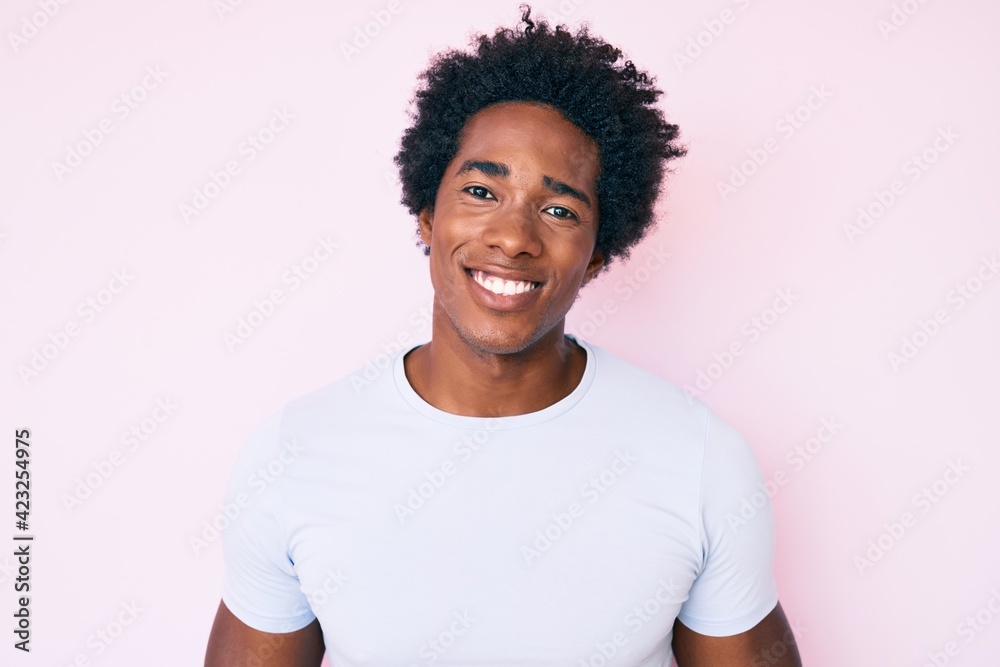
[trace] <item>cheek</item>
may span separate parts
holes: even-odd
[[[594,252],[596,240],[592,231],[585,234],[581,234],[574,244],[573,256],[573,260],[566,259],[569,261],[576,261],[576,268],[581,272],[585,271],[587,266],[590,262]]]

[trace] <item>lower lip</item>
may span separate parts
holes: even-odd
[[[478,301],[487,308],[500,311],[514,311],[522,309],[535,302],[541,286],[537,287],[519,294],[507,295],[496,294],[479,284],[467,270],[467,275],[472,286],[472,291]]]

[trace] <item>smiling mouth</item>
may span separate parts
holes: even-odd
[[[539,287],[542,283],[531,281],[522,281],[506,280],[479,270],[466,269],[466,273],[472,277],[477,283],[489,291],[500,296],[510,296],[520,294],[531,291]]]

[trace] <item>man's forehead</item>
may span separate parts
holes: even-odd
[[[492,105],[479,110],[467,119],[460,135],[461,140],[465,135],[474,133],[482,137],[488,137],[497,133],[529,133],[541,130],[547,133],[558,132],[571,136],[579,142],[596,150],[596,142],[581,128],[570,120],[558,109],[549,105],[535,102],[509,101]]]
[[[499,168],[488,165],[478,170],[493,176],[507,176],[519,173],[529,159],[546,165],[548,174],[554,178],[595,178],[599,151],[592,138],[551,106],[520,104],[489,107],[472,116],[460,134],[459,149],[453,160],[452,174],[458,175],[491,162]]]

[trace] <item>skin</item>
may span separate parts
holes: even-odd
[[[803,667],[795,638],[779,601],[775,609],[750,630],[739,634],[725,637],[710,637],[695,632],[676,619],[674,625],[672,646],[678,667],[755,667],[759,666],[778,667]]]
[[[445,170],[433,207],[419,214],[420,237],[430,248],[430,275],[434,290],[432,340],[404,356],[405,374],[416,392],[433,407],[454,414],[484,417],[520,415],[544,409],[570,394],[582,380],[587,353],[564,336],[565,317],[584,286],[601,270],[605,260],[595,248],[599,214],[596,188],[600,154],[594,141],[550,106],[511,101],[484,109],[469,119],[460,138],[459,150]],[[780,605],[750,631],[728,637],[708,637],[675,622],[673,645],[679,667],[748,667],[756,657],[772,667],[801,667],[791,630]],[[260,661],[268,667],[319,666],[324,651],[323,639],[317,621],[297,632],[282,635],[253,631],[221,604],[209,642],[205,667],[234,667],[245,664],[247,654],[271,656]],[[464,267],[493,265],[524,274],[541,283],[530,305],[512,312],[492,308],[473,297],[476,287]],[[786,651],[773,651],[782,642]]]
[[[430,274],[434,289],[432,341],[410,352],[404,359],[406,374],[415,391],[430,404],[447,412],[469,416],[498,417],[523,414],[543,409],[568,395],[580,383],[586,363],[586,352],[564,337],[565,318],[583,285],[594,277],[605,261],[595,249],[598,219],[596,185],[598,170],[598,147],[587,135],[552,108],[522,103],[503,103],[480,111],[468,121],[461,138],[459,150],[447,167],[432,210],[424,210],[419,217],[421,238],[430,248]],[[469,265],[493,265],[527,274],[540,283],[532,306],[513,313],[486,308],[471,296],[476,286],[463,268]],[[493,172],[486,165],[499,165],[507,174]]]
[[[266,633],[251,628],[238,619],[221,601],[207,647],[205,667],[245,667],[249,664],[257,664],[267,667],[320,667],[325,651],[324,641],[318,620],[315,620],[303,629],[289,633]]]

